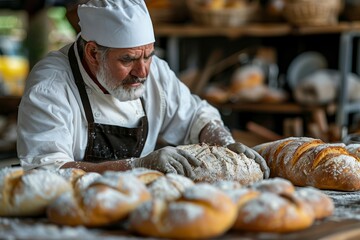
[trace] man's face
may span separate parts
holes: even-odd
[[[98,80],[109,93],[121,101],[135,100],[142,96],[145,90],[144,84],[149,72],[151,61],[154,54],[154,44],[149,44],[141,47],[121,49],[110,49],[105,59],[100,59],[96,76]]]

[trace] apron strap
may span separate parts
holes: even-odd
[[[85,112],[88,123],[89,124],[94,122],[93,114],[91,108],[90,102],[88,97],[83,79],[79,69],[79,66],[76,58],[74,48],[75,50],[75,46],[76,45],[72,44],[69,50],[69,51],[68,55],[70,64],[75,80],[76,85],[80,94],[82,102]]]

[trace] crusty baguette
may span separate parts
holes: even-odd
[[[219,146],[211,146],[203,143],[201,144],[195,144],[178,146],[178,148],[185,150],[197,158],[202,164],[198,167],[194,168],[195,176],[192,180],[196,182],[204,182],[213,183],[220,180],[235,181],[239,182],[242,185],[249,185],[263,179],[263,173],[259,165],[252,159],[247,158],[244,154],[238,154],[225,147]]]
[[[253,148],[266,160],[270,169],[270,177],[281,177],[290,180],[295,186],[312,186],[316,188],[323,189],[350,191],[355,191],[360,190],[360,159],[346,149],[345,145],[341,143],[325,143],[318,139],[303,137],[291,137],[283,139],[258,145]]]

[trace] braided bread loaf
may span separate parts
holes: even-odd
[[[15,217],[26,216],[31,217],[45,214],[47,206],[56,198],[63,193],[71,189],[71,185],[66,180],[55,173],[43,170],[33,170],[25,173],[22,168],[17,167],[15,168],[6,168],[0,169],[0,216],[10,216]]]
[[[290,180],[295,186],[312,186],[316,188],[323,189],[350,191],[355,191],[360,190],[360,159],[348,151],[344,144],[340,144],[325,143],[319,139],[303,137],[291,137],[263,144],[253,147],[267,162],[270,169],[270,177],[281,177]]]
[[[249,185],[263,179],[263,173],[259,165],[252,159],[247,158],[244,154],[238,154],[225,147],[219,146],[211,146],[203,143],[201,144],[183,145],[177,147],[188,152],[201,161],[201,165],[193,169],[196,177],[192,180],[196,182],[205,182],[212,183],[221,180],[227,180],[236,181],[243,185]]]
[[[47,215],[49,220],[54,223],[62,225],[68,225],[72,226],[81,225],[92,227],[109,225],[110,224],[123,219],[132,211],[142,203],[150,199],[151,196],[144,184],[133,175],[121,172],[109,172],[104,173],[100,177],[92,174],[81,174],[74,178],[73,189],[61,195],[50,204],[47,210]],[[89,176],[89,179],[84,179]]]

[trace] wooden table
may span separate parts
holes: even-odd
[[[298,240],[321,239],[331,240],[348,239],[360,239],[360,192],[352,192],[324,191],[333,199],[336,207],[333,216],[321,221],[315,222],[310,228],[300,231],[284,234],[262,233],[257,233],[233,231],[229,231],[225,234],[214,239],[217,240],[223,239],[270,240]],[[59,227],[48,222],[46,218],[39,218],[35,219],[25,218],[0,218],[0,239],[71,239],[100,239],[104,240],[111,239],[155,239],[131,235],[130,233],[126,232],[121,224],[105,228],[98,228],[92,229],[81,227]]]

